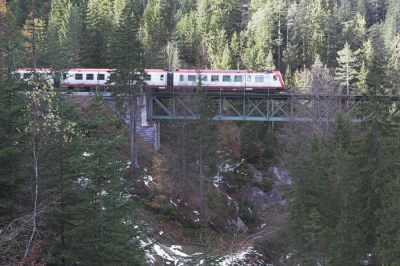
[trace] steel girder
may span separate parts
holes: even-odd
[[[272,122],[309,122],[318,120],[323,121],[334,121],[338,112],[344,112],[349,114],[352,118],[354,122],[362,121],[366,117],[360,117],[357,113],[364,101],[360,99],[353,100],[346,96],[342,98],[336,97],[305,95],[301,97],[283,95],[277,95],[273,96],[269,95],[261,96],[263,95],[214,95],[207,98],[207,112],[214,120],[227,121],[249,121]],[[201,118],[198,103],[193,97],[185,95],[161,95],[149,95],[149,117],[154,120],[180,120],[185,119],[190,120]]]

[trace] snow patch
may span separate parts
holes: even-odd
[[[170,250],[175,254],[178,256],[183,257],[188,257],[190,256],[182,251],[182,246],[178,245],[171,245]]]
[[[223,176],[218,173],[217,175],[213,177],[213,184],[217,189],[219,186],[223,181]]]
[[[261,256],[262,258],[262,255],[256,251],[253,247],[248,247],[248,248],[242,251],[228,255],[222,258],[222,261],[218,264],[221,266],[242,265],[247,265],[246,262],[246,258],[248,257]],[[266,264],[266,262],[265,261],[260,259],[261,260],[253,261],[252,259],[252,264],[250,265],[257,266],[261,266],[265,265],[268,266],[272,266],[272,264]]]
[[[83,177],[78,177],[77,182],[80,186],[85,187],[87,187],[89,185],[90,181],[90,179],[82,176]]]
[[[152,247],[156,254],[157,255],[166,260],[174,261],[173,257],[170,256],[160,245],[156,244],[154,245],[152,246],[154,247]]]
[[[263,229],[266,225],[264,222],[262,225],[257,228],[257,230]]]
[[[172,245],[169,247],[165,245],[158,243],[154,243],[154,241],[148,238],[148,241],[140,240],[140,244],[145,250],[145,255],[148,262],[153,265],[160,262],[164,265],[168,265],[183,266],[188,264],[186,263],[190,260],[191,256],[196,255],[196,254],[191,255],[187,254],[182,251],[182,246],[178,245]]]
[[[143,177],[143,181],[146,186],[150,186],[150,185],[155,183],[153,177],[149,175]]]
[[[170,200],[170,203],[176,207],[178,207],[177,203],[176,203],[171,199],[173,198],[168,199]],[[179,204],[179,201],[178,202]]]
[[[93,153],[85,152],[81,155],[83,155],[83,157],[90,157],[94,154]]]

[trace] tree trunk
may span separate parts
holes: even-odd
[[[36,35],[35,28],[35,0],[32,0],[32,61],[33,71],[36,72],[36,46],[35,33]]]
[[[199,194],[200,200],[200,215],[203,222],[205,217],[204,212],[204,187],[205,179],[203,171],[202,151],[202,145],[200,142],[199,153],[199,166],[200,184],[200,196]]]
[[[34,181],[33,200],[32,222],[32,231],[25,250],[24,258],[26,258],[27,257],[32,246],[33,241],[35,237],[37,229],[37,205],[38,199],[39,177],[38,163],[37,152],[37,144],[36,137],[37,127],[37,123],[36,118],[34,118],[33,125],[33,133],[31,138],[32,150],[33,169],[34,171],[34,178],[33,183]]]
[[[65,238],[64,234],[65,228],[65,184],[64,165],[64,161],[63,150],[64,152],[63,138],[62,134],[60,134],[59,139],[60,143],[59,152],[59,163],[60,185],[60,207],[61,211],[60,232],[60,243],[62,248],[66,247],[65,246]],[[65,265],[66,261],[65,257],[63,255],[61,258],[61,265]]]
[[[278,41],[277,58],[277,68],[280,72],[281,70],[281,46],[282,42],[281,37],[281,13],[279,13],[278,20]]]
[[[130,124],[131,138],[130,149],[131,169],[134,173],[135,172],[139,169],[138,159],[137,142],[137,120],[136,116],[137,112],[137,98],[131,94],[130,99],[129,107],[130,109]]]
[[[182,131],[181,150],[182,148],[181,154],[182,158],[181,165],[181,197],[182,199],[186,199],[186,191],[187,171],[187,143],[186,120],[183,121]]]

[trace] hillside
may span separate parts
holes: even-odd
[[[0,0],[0,265],[341,265],[400,265],[399,161],[400,19],[400,0],[59,0]],[[214,71],[247,70],[227,78],[234,83],[247,80],[243,73],[268,77],[281,81],[279,89],[269,86],[251,89],[258,101],[246,98],[247,87],[215,88],[213,97],[220,99],[229,94],[246,103],[251,112],[260,111],[262,103],[271,108],[272,116],[278,112],[306,112],[309,119],[248,121],[237,112],[233,116],[242,121],[220,121],[215,119],[216,101],[211,101],[200,70]],[[160,149],[156,150],[139,135],[138,124],[147,107],[138,111],[139,99],[147,99],[156,90],[186,97],[184,105],[198,110],[198,116],[151,121],[160,128]],[[189,68],[197,85],[176,89],[167,84],[170,72]],[[111,71],[96,76],[92,73],[67,76],[71,69],[101,69]],[[152,69],[158,73],[159,85],[152,87],[144,69]],[[297,103],[289,106],[275,99],[283,95]],[[72,93],[91,91],[82,101]],[[226,101],[219,109],[227,110],[236,103]],[[74,79],[78,85],[64,85],[69,78]],[[263,93],[277,97],[265,99]]]

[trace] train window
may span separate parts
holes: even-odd
[[[67,79],[67,74],[65,73],[62,74],[62,79],[65,80]]]
[[[97,74],[97,80],[105,80],[105,74]]]
[[[20,73],[15,73],[13,74],[14,78],[19,79],[20,79],[21,75]]]
[[[31,73],[24,73],[23,75],[23,79],[29,79],[31,77]]]
[[[230,82],[231,80],[231,76],[229,75],[223,75],[223,82]]]
[[[207,75],[201,75],[201,81],[206,82],[207,82],[208,79]]]
[[[94,74],[86,74],[86,80],[94,80]]]
[[[247,82],[251,82],[252,78],[251,80],[251,75],[247,75]]]
[[[180,75],[180,81],[183,82],[184,80],[184,75]]]
[[[256,75],[255,78],[255,82],[264,82],[264,76],[260,75]]]
[[[164,79],[164,74],[160,75],[160,81],[163,81]]]
[[[188,75],[188,81],[194,82],[195,80],[196,82],[196,76],[194,75]]]
[[[218,82],[219,80],[219,75],[211,75],[211,81],[214,82]]]
[[[242,82],[242,75],[235,75],[234,78],[234,82]]]
[[[143,80],[147,81],[151,81],[151,75],[149,74],[144,74],[143,79]]]
[[[275,75],[273,75],[273,80],[276,81],[277,80],[277,76]]]
[[[83,78],[83,74],[75,74],[75,80],[82,80]]]

